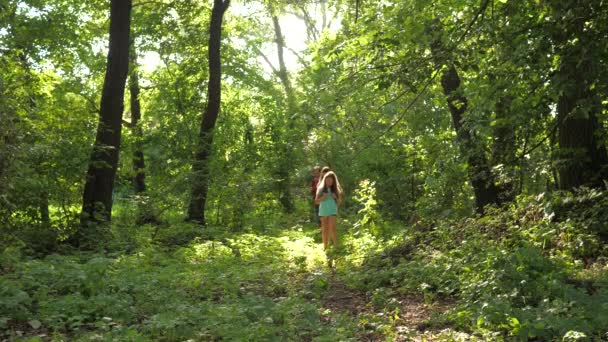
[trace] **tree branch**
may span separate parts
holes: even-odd
[[[456,46],[466,37],[473,26],[479,17],[483,15],[488,7],[490,2],[490,0],[482,0],[485,1],[481,4],[480,8],[476,14],[471,22],[470,22],[465,31],[457,41],[455,45]]]
[[[299,62],[304,65],[307,64],[305,59],[297,52],[293,49],[287,46],[285,46],[285,48],[295,55]]]
[[[265,61],[272,70],[275,75],[276,76],[278,77],[279,76],[279,72],[269,59],[257,46],[253,46],[253,47],[256,51]]]

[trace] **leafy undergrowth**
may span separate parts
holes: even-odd
[[[15,252],[8,250],[2,254],[3,275],[0,279],[0,324],[5,338],[16,339],[20,336],[42,337],[46,339],[155,340],[180,341],[189,339],[204,340],[318,340],[351,339],[357,329],[348,318],[335,314],[331,320],[323,320],[321,302],[325,271],[310,272],[323,264],[324,255],[312,238],[301,231],[294,230],[277,237],[258,236],[253,234],[239,234],[219,241],[198,241],[183,247],[169,248],[149,246],[135,251],[131,254],[110,257],[99,254],[52,255],[40,260],[24,260]]]
[[[608,278],[607,253],[602,234],[606,231],[605,208],[608,201],[603,194],[586,193],[557,199],[526,198],[506,209],[495,211],[484,217],[457,221],[420,221],[408,227],[383,223],[382,230],[371,229],[342,220],[340,226],[342,246],[325,255],[318,240],[318,228],[296,226],[289,229],[267,229],[264,235],[207,229],[204,238],[180,245],[171,244],[183,236],[194,236],[196,226],[175,222],[162,230],[141,226],[137,233],[145,238],[137,238],[126,244],[129,253],[66,253],[31,259],[17,248],[4,250],[0,257],[0,338],[11,340],[105,340],[145,341],[226,340],[329,341],[346,340],[383,341],[585,340],[605,340],[608,336]],[[581,211],[580,203],[593,202]]]
[[[344,248],[338,253],[331,251],[329,261],[318,240],[319,229],[311,227],[269,232],[265,235],[207,230],[205,240],[197,240],[184,246],[166,245],[175,236],[191,234],[194,225],[174,224],[162,239],[164,244],[148,244],[125,254],[75,253],[64,255],[53,254],[41,259],[29,259],[15,249],[8,249],[1,255],[2,275],[0,279],[0,325],[4,332],[1,337],[11,340],[126,340],[139,341],[230,340],[325,341],[348,340],[379,340],[417,336],[419,325],[425,325],[436,306],[416,296],[393,299],[403,310],[386,307],[370,292],[346,286],[348,279],[344,279],[354,267],[353,260],[362,260],[369,253],[382,247],[383,241],[368,234],[359,236],[346,231]],[[356,243],[360,248],[352,250]]]
[[[481,340],[608,341],[608,250],[606,238],[608,231],[608,194],[596,191],[582,191],[574,195],[562,194],[553,198],[523,198],[511,207],[492,211],[484,217],[455,221],[420,221],[399,236],[393,237],[384,248],[373,251],[356,267],[345,271],[343,279],[348,280],[347,286],[371,293],[371,302],[389,310],[400,310],[399,303],[394,301],[407,295],[422,296],[426,303],[448,303],[448,309],[424,323],[433,331],[444,331],[438,335],[432,332],[431,340]],[[352,250],[364,247],[353,245]]]

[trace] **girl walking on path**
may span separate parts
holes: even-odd
[[[331,240],[334,246],[337,247],[337,232],[336,223],[338,207],[339,207],[342,201],[342,190],[337,177],[333,171],[328,171],[319,182],[316,194],[316,201],[319,205],[319,215],[321,222],[322,238],[324,249],[327,249],[329,244],[329,240]]]
[[[315,166],[313,169],[313,180],[311,183],[311,188],[310,190],[312,197],[314,209],[315,221],[320,229],[321,227],[321,223],[319,215],[318,216],[319,210],[319,205],[316,200],[316,195],[319,182],[320,182],[325,174],[330,171],[330,167],[326,166],[322,168],[319,166]]]

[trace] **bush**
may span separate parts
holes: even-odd
[[[443,297],[454,297],[457,301],[447,318],[461,329],[477,332],[486,338],[495,339],[497,334],[522,340],[533,339],[549,340],[563,337],[569,341],[582,336],[599,339],[605,336],[605,323],[608,319],[608,289],[605,285],[608,269],[601,266],[591,275],[586,271],[587,279],[580,279],[585,263],[579,262],[580,258],[604,259],[606,250],[602,246],[599,232],[590,228],[595,223],[602,225],[604,201],[598,193],[592,194],[586,193],[570,200],[581,204],[579,209],[557,220],[553,210],[556,202],[563,203],[566,199],[546,199],[541,196],[520,198],[517,203],[502,209],[489,209],[486,216],[458,221],[438,221],[431,224],[424,231],[413,229],[403,232],[404,237],[395,245],[386,246],[384,251],[370,255],[359,272],[352,272],[353,278],[350,284],[370,293],[374,301],[382,304],[387,302],[386,293],[423,295],[428,302]],[[584,201],[591,196],[598,201]]]

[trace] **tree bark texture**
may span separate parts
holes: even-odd
[[[140,89],[136,49],[135,51],[134,40],[131,41],[129,86],[130,96],[131,122],[129,125],[134,138],[134,148],[132,161],[135,174],[132,180],[134,192],[139,195],[143,195],[146,191],[146,170],[144,154],[143,135],[143,130],[140,121],[142,117],[139,95]],[[143,196],[138,199],[138,214],[136,224],[146,224],[151,223],[156,224],[160,222],[157,218],[153,207],[151,203],[147,202],[148,198]]]
[[[548,3],[555,16],[564,18],[552,32],[552,38],[555,43],[555,48],[560,58],[560,65],[553,81],[560,95],[557,104],[558,135],[557,140],[559,148],[557,155],[558,159],[559,189],[570,190],[582,186],[601,187],[608,176],[608,155],[602,137],[603,132],[598,120],[602,112],[601,96],[594,87],[595,83],[600,84],[605,81],[597,78],[601,74],[598,62],[598,52],[604,48],[603,42],[598,41],[597,32],[588,28],[596,25],[585,17],[602,10],[601,4],[595,1],[584,1],[572,2],[552,1]]]
[[[111,218],[113,188],[118,162],[121,137],[122,115],[124,108],[124,93],[129,65],[129,47],[131,0],[111,0],[109,49],[107,59],[107,65],[101,100],[99,121],[97,131],[96,138],[91,155],[85,183],[81,221],[83,227],[92,222],[109,222]]]
[[[602,187],[607,175],[608,159],[605,147],[598,138],[600,128],[597,117],[596,112],[600,106],[594,96],[587,91],[588,86],[584,85],[585,82],[576,82],[583,84],[578,84],[571,90],[560,96],[557,106],[559,125],[558,130],[559,158],[559,189],[564,190],[570,190],[581,186]],[[586,101],[591,107],[586,110],[576,106]]]
[[[508,202],[513,200],[516,194],[514,169],[516,142],[515,128],[509,117],[512,99],[509,95],[500,97],[495,105],[496,123],[492,130],[493,137],[491,155],[491,165],[497,166],[502,165],[500,172],[504,174],[499,186],[499,201],[504,202]]]
[[[212,150],[213,132],[220,109],[221,97],[221,64],[220,53],[222,24],[223,16],[230,3],[230,0],[214,0],[214,4],[211,16],[209,36],[209,78],[207,96],[207,103],[206,110],[201,122],[198,139],[198,146],[193,163],[192,169],[193,177],[191,196],[188,211],[187,220],[196,222],[202,225],[206,225],[205,216],[205,206],[208,192],[209,176],[209,170],[208,163]]]
[[[141,118],[141,109],[139,97],[140,91],[136,53],[135,49],[132,45],[131,50],[131,69],[129,81],[131,115],[131,122],[130,126],[135,140],[135,146],[133,154],[133,167],[135,174],[133,181],[134,192],[139,194],[146,191],[145,176],[145,161],[143,151],[143,134],[140,122]]]
[[[275,142],[279,148],[280,157],[276,172],[279,195],[279,200],[285,213],[291,213],[295,209],[290,189],[290,178],[293,155],[289,142],[292,141],[293,121],[293,116],[296,109],[295,100],[291,83],[284,59],[285,42],[277,15],[272,14],[273,23],[277,48],[279,67],[277,74],[283,85],[287,102],[286,125],[286,129],[279,139]]]
[[[468,126],[464,115],[468,107],[468,102],[466,97],[462,93],[460,87],[461,81],[453,62],[451,60],[451,56],[447,56],[445,49],[440,39],[438,37],[431,45],[431,50],[435,65],[446,65],[447,67],[443,72],[441,78],[441,83],[443,91],[447,98],[448,107],[451,114],[452,122],[456,132],[460,150],[462,155],[466,157],[468,164],[468,170],[469,178],[473,188],[475,196],[476,209],[478,213],[483,213],[485,205],[494,204],[500,204],[498,193],[499,191],[495,184],[493,175],[489,166],[484,150],[479,146],[473,134]]]

